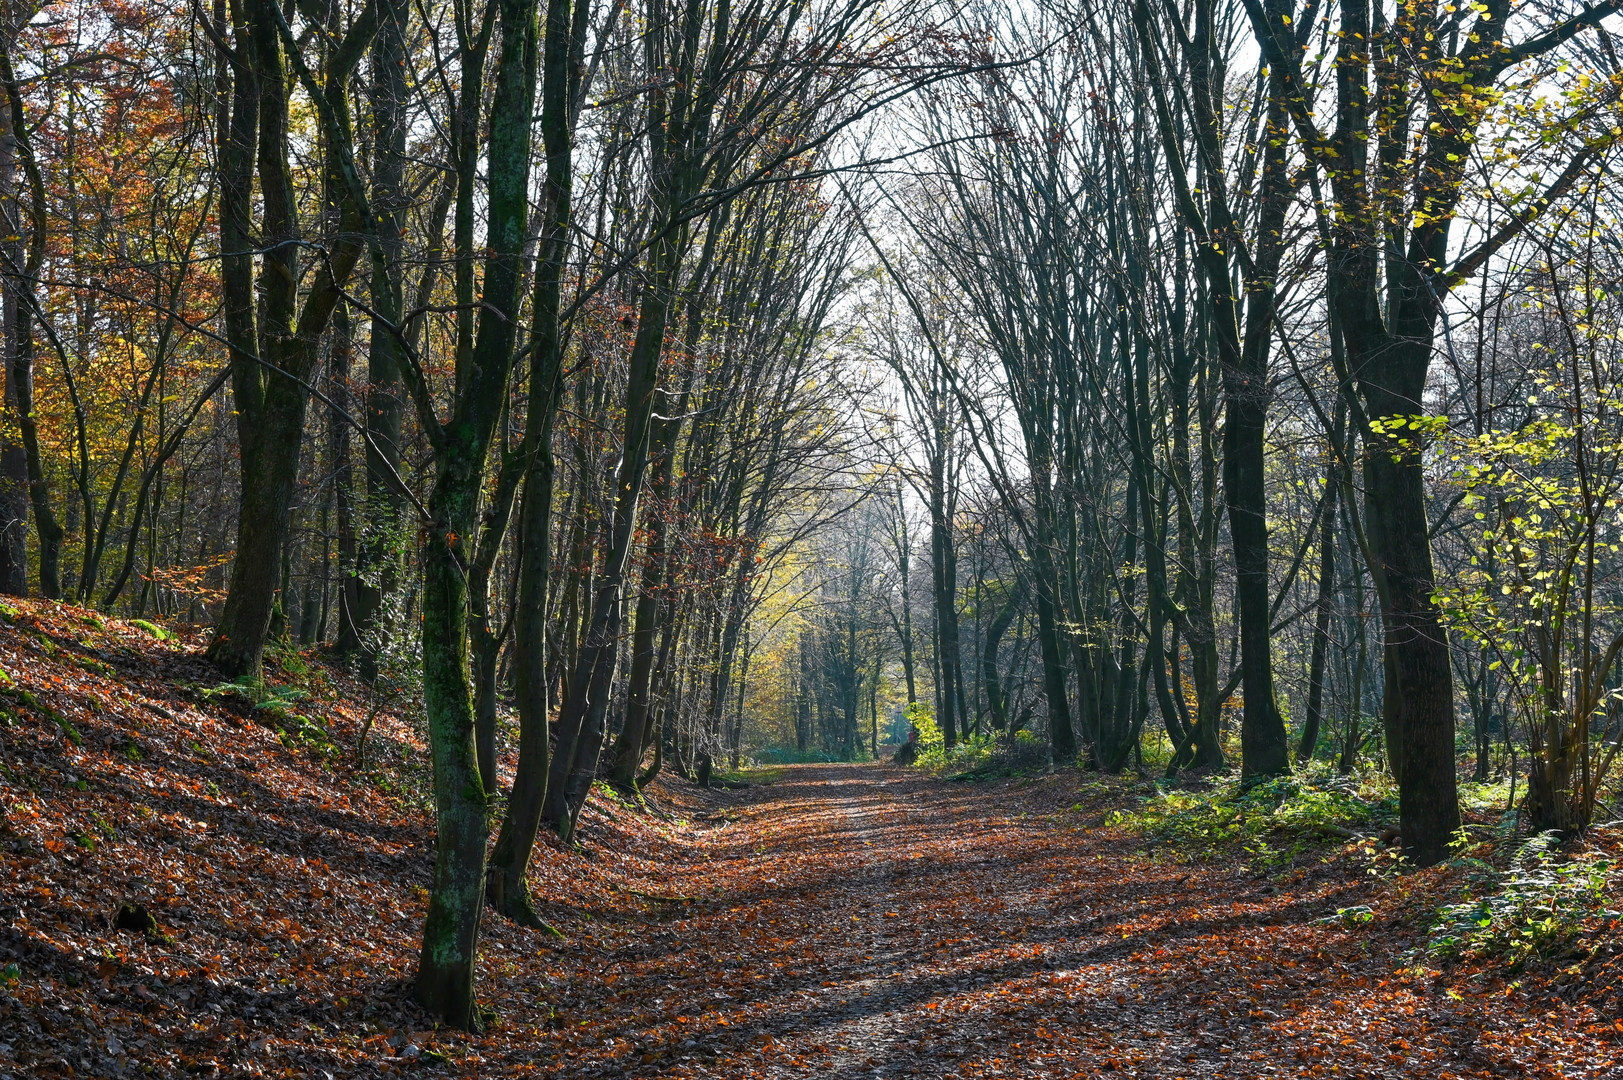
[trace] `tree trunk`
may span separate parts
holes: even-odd
[[[646,566],[638,592],[633,633],[625,719],[611,753],[610,782],[626,788],[635,780],[648,744],[648,724],[655,667],[655,638],[660,617],[671,618],[675,614],[664,595],[669,559],[668,545],[675,508],[668,505],[673,486],[677,447],[688,406],[703,321],[704,300],[699,287],[714,255],[722,214],[712,218],[687,300],[682,387],[669,409],[670,416],[656,419],[650,434],[650,459],[657,463],[651,496],[654,510],[645,555]]]
[[[226,603],[209,648],[209,657],[227,676],[259,676],[263,652],[277,603],[280,581],[281,554],[288,538],[289,512],[297,484],[306,395],[302,387],[285,378],[273,378],[264,386],[251,435],[238,430],[242,448],[242,475],[237,524],[237,544]]]
[[[353,634],[343,636],[342,647],[356,650],[361,675],[369,681],[377,678],[377,635],[385,598],[397,585],[401,540],[403,499],[388,479],[400,473],[403,406],[400,394],[400,368],[403,345],[396,331],[375,322],[369,338],[365,419],[367,438],[365,447],[367,538],[358,548],[353,589]],[[380,0],[372,66],[371,106],[374,125],[373,204],[388,269],[371,275],[370,286],[375,311],[405,311],[402,214],[408,209],[404,187],[408,104],[405,40],[409,10],[405,0]],[[487,660],[476,646],[476,665]]]
[[[474,968],[486,873],[487,799],[474,742],[474,716],[465,663],[467,599],[459,557],[442,532],[427,545],[424,555],[422,643],[424,692],[433,755],[436,814],[436,852],[431,893],[416,981],[417,996],[427,1010],[456,1027],[475,1028]],[[478,488],[453,472],[441,479],[442,497],[471,495]],[[447,519],[472,521],[471,507],[447,508]]]
[[[1050,736],[1055,763],[1069,765],[1075,761],[1077,752],[1066,695],[1066,672],[1060,639],[1059,618],[1050,584],[1039,584],[1036,597],[1039,643],[1042,661],[1045,696],[1048,704]],[[1051,559],[1039,557],[1033,552],[1034,574],[1049,583],[1053,582]]]
[[[1397,454],[1385,439],[1370,438],[1364,462],[1366,493],[1365,510],[1373,553],[1383,564],[1389,606],[1383,613],[1386,680],[1383,713],[1389,759],[1399,786],[1401,827],[1406,853],[1420,865],[1430,865],[1444,858],[1459,822],[1454,746],[1454,709],[1451,667],[1446,636],[1436,607],[1422,464],[1418,452]]]
[[[1297,765],[1304,765],[1310,761],[1316,748],[1322,727],[1324,688],[1330,641],[1330,623],[1334,605],[1336,496],[1339,482],[1336,465],[1332,462],[1326,481],[1325,503],[1321,509],[1320,538],[1320,567],[1315,611],[1314,634],[1310,657],[1309,688],[1305,720],[1296,755]]]
[[[528,423],[535,427],[528,465],[521,522],[522,553],[514,618],[515,700],[519,717],[519,755],[511,798],[494,847],[489,888],[492,907],[521,925],[540,925],[525,880],[550,783],[549,674],[547,663],[547,604],[551,581],[552,524],[556,462],[552,445],[555,414],[562,393],[564,348],[560,318],[561,293],[572,207],[573,102],[582,91],[577,61],[591,5],[564,0],[546,0],[540,131],[547,162],[542,226],[536,267],[532,317],[532,353]]]
[[[938,723],[947,747],[955,746],[960,736],[959,709],[955,708],[961,695],[961,649],[957,603],[956,558],[953,549],[952,523],[949,519],[950,497],[948,491],[946,434],[938,423],[931,463],[929,510],[931,519],[931,554],[932,588],[936,622]]]
[[[237,94],[222,184],[222,241],[226,316],[241,460],[236,550],[227,598],[208,651],[209,659],[227,675],[258,677],[280,580],[279,568],[297,476],[307,394],[304,381],[314,369],[320,340],[361,251],[356,236],[362,223],[348,199],[332,256],[319,262],[303,304],[299,305],[299,234],[290,155],[288,84],[277,11],[270,0],[257,0],[248,7],[251,21],[242,37],[251,37],[254,71],[236,76],[258,95],[251,104]],[[253,245],[249,220],[251,173],[243,174],[240,156],[251,143],[237,128],[237,112],[257,118],[257,165],[263,214],[258,243],[264,246],[257,308],[261,314],[257,341],[253,334],[255,299],[243,278],[250,271],[227,244]],[[348,71],[328,71],[330,100],[342,104]],[[328,146],[325,167],[331,173],[335,148]]]
[[[557,365],[558,351],[554,345],[538,356],[532,378],[532,401],[546,408],[531,421],[542,425],[528,474],[520,526],[523,547],[514,616],[514,692],[519,721],[519,754],[512,791],[491,858],[489,897],[493,908],[522,926],[540,924],[527,888],[527,870],[539,829],[548,776],[550,746],[546,665],[546,599],[551,560],[551,515],[555,461],[551,445],[553,407],[561,369]],[[538,281],[538,291],[549,287]]]
[[[531,109],[535,94],[538,28],[534,0],[499,0],[500,53],[495,69],[489,129],[483,150],[488,162],[487,251],[483,297],[472,351],[458,354],[457,386],[452,421],[440,429],[424,554],[422,629],[424,688],[434,766],[437,842],[434,875],[417,978],[417,998],[429,1012],[451,1024],[471,1030],[476,1026],[474,980],[478,928],[485,897],[488,781],[479,771],[474,735],[474,707],[465,659],[470,604],[465,576],[490,444],[507,395],[519,305],[520,261],[527,234]],[[477,78],[462,87],[475,103],[483,98]],[[472,156],[459,161],[459,168],[472,168]]]
[[[24,597],[28,590],[28,552],[29,469],[25,446],[6,435],[0,435],[0,593]],[[8,419],[15,422],[21,418],[18,372],[26,366],[28,353],[23,343],[29,332],[24,291],[27,286],[14,271],[0,275],[0,297],[5,307],[0,317],[0,344]],[[18,141],[22,134],[14,129],[15,109],[8,95],[0,110],[0,223],[8,237],[0,243],[0,256],[9,267],[23,268],[23,221],[18,186]],[[6,24],[0,30],[11,39],[14,29]],[[5,49],[10,54],[10,40]]]
[[[999,731],[1008,731],[1008,720],[997,660],[1000,642],[1017,615],[1024,591],[1022,580],[1017,576],[1006,598],[986,629],[982,658],[982,678],[993,727]]]
[[[546,820],[554,822],[565,839],[572,835],[575,818],[593,779],[601,746],[607,701],[617,655],[625,572],[634,536],[634,522],[646,472],[649,435],[664,331],[685,243],[685,228],[679,226],[655,247],[653,279],[644,294],[637,338],[633,348],[625,398],[623,454],[615,479],[616,500],[603,568],[595,585],[586,637],[569,680],[560,716],[557,754],[552,761],[543,812]]]

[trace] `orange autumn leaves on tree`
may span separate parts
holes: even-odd
[[[205,255],[213,245],[215,196],[206,150],[211,135],[202,99],[212,92],[207,59],[200,51],[185,7],[74,0],[24,28],[16,52],[41,69],[72,72],[73,78],[28,80],[23,105],[43,185],[48,242],[38,298],[48,326],[38,332],[34,355],[35,400],[45,466],[59,517],[67,528],[64,567],[68,594],[103,601],[111,583],[131,584],[121,532],[130,528],[138,501],[149,514],[162,478],[145,474],[184,425],[218,432],[225,419],[217,401],[197,401],[219,369],[222,350],[206,329],[217,305],[217,265]]]

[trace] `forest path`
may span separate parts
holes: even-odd
[[[1045,863],[1056,841],[1074,851],[1084,846],[1073,822],[1050,821],[980,785],[940,783],[892,767],[830,765],[794,767],[740,811],[735,824],[761,840],[752,859],[762,899],[774,899],[779,925],[754,940],[785,934],[795,954],[791,960],[757,955],[774,985],[751,1004],[772,1018],[754,1026],[773,1035],[775,1052],[767,1062],[717,1061],[714,1075],[873,1077],[906,1075],[1035,1076],[1087,1074],[1109,1062],[1130,1068],[1150,1051],[1170,1063],[1190,1052],[1190,1041],[1177,1033],[1189,1016],[1126,1007],[1115,995],[1129,990],[1132,951],[1119,934],[1084,934],[1106,917]],[[1141,904],[1159,908],[1164,900],[1139,893],[1116,898],[1112,922]],[[1057,995],[1086,1001],[1057,1014],[1041,1003]]]
[[[1313,865],[1272,880],[1242,869],[1152,859],[1103,820],[1122,794],[1064,777],[998,784],[949,784],[879,765],[790,766],[772,783],[727,795],[730,804],[703,821],[688,863],[670,867],[691,901],[647,900],[645,916],[605,931],[591,956],[579,955],[566,1022],[582,1025],[574,1050],[547,1059],[562,1075],[647,1077],[1134,1076],[1157,1077],[1575,1075],[1541,1071],[1535,1054],[1542,1035],[1510,1015],[1496,1021],[1483,986],[1456,997],[1439,982],[1393,978],[1408,941],[1323,916],[1363,901],[1372,881],[1358,870],[1334,872]],[[1544,1035],[1575,1023],[1550,1015]]]

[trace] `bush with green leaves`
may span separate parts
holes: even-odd
[[[1623,915],[1607,906],[1620,882],[1618,865],[1593,850],[1569,855],[1561,850],[1559,834],[1553,830],[1530,837],[1518,846],[1502,872],[1479,860],[1472,860],[1471,896],[1440,909],[1425,949],[1429,957],[1445,959],[1499,959],[1514,969],[1534,960],[1556,960],[1575,953],[1588,935],[1615,935],[1622,928]],[[1617,824],[1594,829],[1619,829]]]
[[[1289,775],[1246,785],[1237,774],[1216,775],[1205,788],[1188,789],[1162,781],[1152,784],[1138,809],[1114,811],[1109,822],[1173,847],[1191,858],[1204,859],[1243,850],[1267,865],[1287,861],[1297,850],[1328,837],[1342,839],[1352,830],[1371,830],[1396,818],[1396,792],[1389,778],[1374,769],[1342,777],[1322,763],[1315,763]]]
[[[918,743],[921,757],[932,750],[940,750],[944,745],[944,736],[934,717],[933,707],[925,703],[916,702],[906,706],[905,719],[919,734]]]
[[[1611,333],[1586,314],[1568,339],[1589,357],[1536,373],[1520,426],[1480,433],[1454,432],[1443,417],[1388,418],[1388,426],[1405,424],[1436,439],[1460,491],[1460,507],[1473,515],[1461,533],[1470,545],[1470,563],[1439,588],[1435,596],[1450,628],[1481,651],[1502,690],[1529,752],[1525,813],[1535,828],[1581,834],[1603,802],[1623,733],[1614,673],[1623,653],[1614,583],[1623,567],[1619,506],[1623,503],[1623,394],[1617,390],[1623,359],[1615,354],[1616,314],[1609,318]]]
[[[925,714],[919,726],[921,751],[917,763],[919,767],[954,780],[977,780],[1028,774],[1048,767],[1052,761],[1047,741],[1027,730],[1009,734],[996,732],[973,735],[948,748],[932,718]]]

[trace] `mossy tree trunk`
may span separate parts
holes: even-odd
[[[475,140],[463,140],[459,167],[471,172],[482,155],[488,180],[486,253],[482,299],[471,346],[458,350],[455,400],[448,424],[433,424],[436,471],[424,548],[422,640],[424,688],[433,758],[436,817],[436,859],[416,983],[419,1002],[443,1021],[472,1030],[477,1024],[474,983],[478,931],[486,890],[488,780],[480,772],[475,736],[474,696],[468,674],[469,592],[467,576],[486,463],[512,372],[527,217],[532,112],[536,83],[539,30],[535,0],[500,0],[496,19],[499,44],[486,140],[481,156]],[[482,89],[473,78],[464,86],[463,119],[476,118]],[[470,254],[471,231],[458,225],[458,256]],[[466,62],[464,75],[483,66],[480,55]],[[458,205],[459,221],[468,222],[468,205]],[[426,387],[417,386],[413,397],[426,401]],[[463,203],[471,197],[471,185],[462,186]]]
[[[488,884],[489,902],[502,914],[526,926],[540,923],[528,893],[526,876],[550,780],[549,684],[546,661],[546,619],[551,563],[551,539],[555,462],[552,445],[553,419],[562,391],[564,348],[561,300],[571,216],[573,130],[585,84],[583,55],[590,4],[568,0],[547,0],[540,127],[546,159],[542,222],[535,275],[528,422],[531,426],[521,523],[521,554],[514,619],[515,697],[520,726],[519,755],[511,797],[497,837]]]

